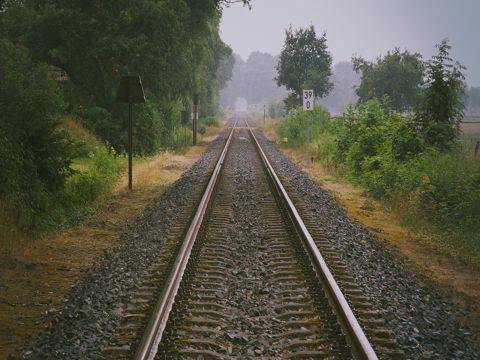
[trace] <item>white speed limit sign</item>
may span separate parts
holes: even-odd
[[[307,111],[311,111],[313,110],[314,100],[314,95],[313,90],[303,90],[303,110]]]

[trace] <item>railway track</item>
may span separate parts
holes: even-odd
[[[172,359],[312,358],[359,359],[402,358],[402,353],[397,350],[396,343],[384,329],[380,313],[376,311],[358,289],[340,261],[324,239],[315,237],[315,225],[310,218],[305,224],[266,157],[246,118],[235,118],[227,141],[195,212],[182,215],[186,228],[178,227],[171,238],[184,238],[183,242],[169,242],[157,263],[153,264],[148,277],[142,282],[112,343],[105,351],[105,358]],[[332,273],[339,279],[339,284],[334,279]],[[313,238],[307,227],[313,230]]]

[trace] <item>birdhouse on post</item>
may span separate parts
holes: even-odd
[[[123,76],[120,83],[117,94],[116,102],[129,104],[128,140],[128,144],[127,148],[128,154],[129,180],[129,190],[132,190],[132,182],[133,176],[132,171],[133,137],[133,103],[143,103],[146,101],[140,75],[134,76]]]

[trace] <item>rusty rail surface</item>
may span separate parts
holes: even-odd
[[[321,281],[330,303],[334,309],[338,319],[347,337],[348,342],[352,348],[353,356],[359,359],[378,359],[371,345],[365,335],[340,289],[329,269],[324,259],[290,198],[260,145],[246,119],[245,123],[256,146],[257,150],[277,192],[284,203],[297,230],[304,242],[304,246],[311,260],[315,271],[318,277]]]

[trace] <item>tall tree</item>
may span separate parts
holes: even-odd
[[[421,59],[421,55],[417,53],[412,54],[406,50],[402,52],[397,48],[393,51],[388,53],[383,57],[378,57],[375,61],[369,62],[360,57],[356,57],[352,58],[354,69],[357,73],[361,73],[361,82],[355,91],[359,98],[358,102],[365,102],[373,98],[382,99],[387,95],[389,99],[391,107],[400,112],[409,110],[413,107],[416,94],[419,92],[423,78],[423,63]]]
[[[314,27],[310,26],[310,28],[294,30],[290,27],[286,32],[286,36],[285,43],[281,52],[279,62],[276,68],[278,73],[276,80],[278,85],[285,85],[290,92],[289,97],[284,101],[288,109],[297,106],[301,101],[303,88],[313,89],[316,97],[322,97],[327,96],[333,85],[330,81],[332,58],[327,48],[326,37],[326,33],[323,33],[321,37],[317,37]]]
[[[126,121],[118,118],[124,112],[115,110],[115,97],[120,77],[129,74],[140,74],[149,102],[148,111],[137,113],[144,125],[150,124],[148,133],[155,138],[159,132],[169,145],[170,134],[179,118],[178,113],[181,106],[190,102],[193,93],[200,93],[203,115],[212,115],[216,109],[217,92],[224,85],[225,79],[217,79],[217,70],[232,51],[219,38],[219,27],[222,5],[237,2],[221,0],[139,0],[134,2],[125,0],[74,0],[65,2],[61,0],[9,0],[7,10],[0,14],[0,32],[15,42],[28,48],[33,58],[64,69],[69,74],[71,81],[66,87],[70,109],[85,119],[86,125],[121,152],[124,141],[118,134],[125,132]],[[135,147],[153,153],[161,142],[152,140],[147,147],[143,146]],[[249,5],[249,0],[240,0],[244,4]],[[137,137],[141,142],[147,137]]]
[[[415,110],[416,118],[420,129],[427,145],[442,151],[448,150],[452,148],[460,130],[460,124],[464,114],[463,112],[464,108],[463,100],[465,89],[464,80],[465,78],[462,71],[466,68],[456,61],[455,64],[449,54],[451,47],[446,39],[436,46],[438,52],[425,64],[426,68],[426,74],[425,87],[420,95],[418,105]]]

